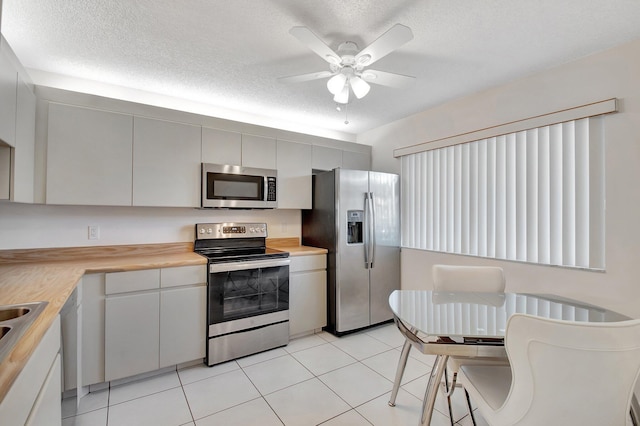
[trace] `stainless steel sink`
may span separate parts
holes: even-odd
[[[0,305],[0,364],[19,340],[24,333],[45,308],[48,302],[33,302],[29,303],[12,305]]]
[[[0,322],[10,320],[21,317],[32,311],[30,307],[23,306],[8,308],[4,308],[0,306]]]
[[[8,334],[11,329],[11,327],[9,326],[0,326],[0,340],[5,336]]]

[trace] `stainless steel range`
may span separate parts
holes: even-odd
[[[208,326],[205,363],[210,366],[233,359],[288,344],[289,338],[289,253],[266,247],[267,227],[265,223],[208,223],[196,225],[195,252],[208,258],[207,305],[207,322]]]

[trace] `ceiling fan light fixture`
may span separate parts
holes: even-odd
[[[338,95],[346,86],[347,76],[342,73],[338,73],[327,81],[327,87],[330,93],[334,95]]]
[[[361,78],[357,76],[349,78],[349,82],[354,93],[357,98],[360,99],[364,97],[369,93],[370,89],[370,85]]]
[[[343,104],[347,104],[349,100],[349,86],[345,84],[343,88],[339,93],[335,95],[333,99],[336,103]]]

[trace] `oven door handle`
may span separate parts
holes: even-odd
[[[254,269],[262,268],[286,266],[290,265],[290,259],[285,259],[270,260],[256,261],[229,262],[212,264],[209,265],[209,273],[226,272]]]

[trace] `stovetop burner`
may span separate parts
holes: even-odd
[[[208,259],[210,263],[237,262],[242,261],[289,257],[289,253],[279,250],[266,247],[267,228],[265,223],[209,223],[207,224],[196,224],[196,239],[194,243],[194,251]]]

